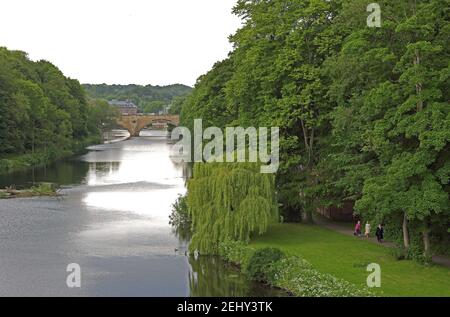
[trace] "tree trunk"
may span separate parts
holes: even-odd
[[[430,244],[429,233],[428,231],[424,231],[423,234],[424,251],[424,253],[427,257],[430,253]]]
[[[408,221],[406,211],[404,214],[403,224],[402,229],[403,227],[403,233],[404,247],[407,249],[409,249],[410,245],[409,231],[408,228]]]
[[[424,254],[425,256],[429,256],[430,254],[430,237],[429,233],[430,231],[429,226],[427,222],[425,222],[425,226],[423,232],[422,231],[423,238],[424,250]]]

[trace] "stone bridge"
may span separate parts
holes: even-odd
[[[142,114],[138,114],[136,115],[122,115],[117,121],[118,125],[122,127],[128,131],[132,137],[138,137],[141,131],[152,124],[168,124],[176,126],[180,125],[179,124],[179,115],[164,115]]]

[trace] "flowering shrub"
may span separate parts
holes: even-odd
[[[272,277],[271,284],[278,287],[285,289],[297,296],[306,297],[361,297],[372,296],[371,292],[364,288],[360,288],[346,281],[337,278],[329,274],[323,274],[313,268],[306,260],[296,257],[291,256],[274,263],[270,268],[271,272],[267,275]]]
[[[279,257],[279,260],[272,261],[264,268],[268,270],[264,274],[267,283],[275,287],[281,288],[299,297],[365,297],[374,295],[366,288],[360,288],[353,284],[328,274],[321,273],[312,267],[310,263],[305,260],[295,256],[289,256],[285,257]],[[220,244],[219,251],[220,255],[227,261],[239,265],[244,273],[247,273],[250,261],[254,254],[258,252],[241,242],[236,242],[228,241]]]

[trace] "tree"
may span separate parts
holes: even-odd
[[[99,136],[100,126],[107,127],[111,122],[114,115],[108,105],[103,104],[95,111],[88,107],[85,93],[78,81],[65,77],[57,67],[46,61],[33,62],[29,60],[26,53],[18,51],[10,51],[5,48],[0,48],[0,157],[32,153],[32,160],[41,162],[49,159],[55,159],[71,153],[93,136]],[[45,158],[43,160],[37,159],[37,156]]]
[[[404,246],[415,244],[429,254],[431,240],[449,241],[448,230],[450,225],[449,186],[449,84],[448,13],[449,1],[427,0],[380,1],[382,20],[381,28],[367,27],[367,0],[343,0],[337,1],[299,0],[253,1],[243,0],[237,2],[233,12],[243,19],[243,27],[230,37],[234,47],[227,59],[216,64],[211,71],[199,78],[193,92],[184,102],[181,113],[182,122],[189,127],[194,118],[202,118],[206,126],[277,126],[281,128],[281,165],[276,177],[276,191],[282,214],[287,221],[298,220],[303,213],[309,222],[316,207],[339,205],[346,201],[356,202],[355,210],[362,218],[387,224],[389,234],[399,230]]]
[[[116,121],[119,114],[117,109],[104,100],[95,99],[93,100],[89,100],[88,107],[88,119],[87,123],[88,131],[94,134],[103,132],[109,130],[113,128],[117,125]]]
[[[386,94],[386,86],[390,86],[391,97],[394,104],[375,125],[373,134],[373,147],[384,162],[381,174],[367,181],[363,191],[365,195],[359,203],[360,209],[384,205],[386,209],[403,213],[404,246],[409,248],[408,221],[420,222],[419,229],[423,236],[423,246],[426,254],[430,253],[430,224],[442,213],[448,213],[450,207],[447,193],[440,177],[445,164],[442,158],[447,155],[450,138],[450,105],[448,101],[448,77],[441,74],[448,72],[447,60],[450,53],[445,42],[450,34],[445,21],[445,8],[440,1],[427,1],[409,6],[410,13],[396,26],[395,35],[402,46],[392,73],[398,77],[398,81],[391,83],[383,83],[370,97],[375,98],[382,94]]]
[[[273,175],[259,173],[261,167],[257,164],[245,163],[195,163],[193,179],[188,182],[188,194],[187,199],[188,211],[191,218],[194,234],[190,243],[190,248],[193,253],[196,249],[203,254],[217,254],[220,243],[229,240],[248,241],[252,235],[265,233],[270,223],[278,221],[278,210],[275,195],[274,179]]]

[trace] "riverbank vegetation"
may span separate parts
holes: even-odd
[[[243,27],[230,37],[234,48],[227,59],[216,64],[211,71],[199,78],[193,92],[184,102],[181,113],[182,124],[191,128],[194,119],[202,118],[204,126],[281,127],[280,169],[276,176],[275,186],[281,214],[286,222],[299,221],[312,222],[312,213],[319,207],[340,206],[346,201],[354,202],[356,214],[375,225],[385,223],[386,237],[397,242],[409,257],[429,258],[431,252],[442,252],[450,246],[450,92],[449,39],[448,17],[450,2],[438,0],[410,1],[380,1],[382,20],[380,28],[368,28],[366,8],[370,1],[360,0],[323,1],[319,0],[277,1],[255,1],[239,0],[233,12],[243,19]],[[219,190],[210,200],[197,201],[195,205],[206,219],[221,210],[227,209],[230,199],[223,200]],[[253,214],[258,205],[248,204],[247,212]],[[237,184],[234,192],[240,192],[241,185]],[[187,195],[199,195],[191,190]],[[222,230],[223,226],[218,226],[213,230]],[[203,234],[210,236],[206,229]]]
[[[32,166],[43,165],[81,151],[88,145],[101,142],[101,132],[115,121],[117,113],[108,105],[95,100],[88,100],[81,85],[76,80],[65,77],[57,67],[46,61],[31,61],[25,52],[11,51],[0,47],[0,174],[28,168]]]
[[[42,183],[32,187],[29,189],[24,189],[18,190],[14,188],[8,188],[0,191],[0,199],[20,198],[24,198],[40,196],[58,196],[58,189],[54,184],[46,183]]]
[[[374,296],[365,286],[359,287],[346,281],[325,273],[321,273],[312,267],[310,263],[299,256],[288,255],[277,248],[266,248],[254,249],[241,242],[231,241],[221,243],[219,254],[227,261],[239,265],[242,271],[255,281],[264,282],[272,286],[283,289],[296,296],[303,297],[363,297]]]

